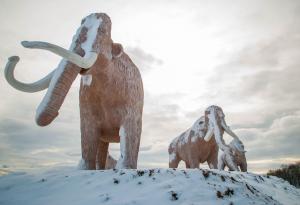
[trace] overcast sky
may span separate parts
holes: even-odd
[[[0,166],[5,165],[13,169],[60,165],[76,165],[81,157],[80,144],[79,113],[78,99],[79,77],[74,83],[60,111],[59,117],[48,127],[38,127],[34,122],[35,110],[46,92],[29,94],[18,91],[9,86],[4,78],[3,70],[9,56],[18,55],[21,59],[16,68],[16,78],[26,82],[32,82],[44,76],[57,66],[61,58],[45,51],[25,49],[19,43],[23,40],[38,40],[50,42],[68,48],[82,18],[93,12],[105,12],[112,18],[112,39],[122,44],[125,50],[140,69],[143,78],[145,93],[145,100],[141,146],[138,168],[168,167],[168,156],[167,149],[170,141],[188,128],[203,114],[206,107],[213,104],[221,106],[226,116],[227,123],[238,135],[246,146],[249,171],[256,172],[264,172],[269,169],[278,167],[282,164],[300,160],[300,68],[300,1],[295,0],[283,1],[250,0],[246,1],[162,1],[156,0],[148,1],[96,0],[74,1],[53,0],[49,1],[33,0],[1,0],[0,5],[0,86]],[[119,152],[118,143],[110,147],[111,152],[116,158]]]

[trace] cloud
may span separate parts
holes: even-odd
[[[126,47],[125,49],[126,51],[140,70],[142,72],[144,72],[160,66],[163,64],[163,61],[160,59],[151,54],[146,52],[142,49],[139,47]]]

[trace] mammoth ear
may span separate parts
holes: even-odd
[[[123,48],[121,44],[116,43],[112,43],[112,55],[115,59],[116,58],[120,57],[123,53]]]

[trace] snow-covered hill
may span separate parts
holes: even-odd
[[[114,204],[169,205],[184,204],[189,205],[212,204],[284,204],[289,205],[296,204],[300,205],[300,190],[292,186],[287,182],[276,177],[270,177],[262,176],[250,173],[230,172],[214,170],[197,169],[187,170],[160,169],[142,170],[125,170],[83,171],[72,168],[59,168],[41,171],[17,172],[11,173],[0,177],[0,204],[14,205],[48,205],[57,205],[64,204],[73,205],[77,204],[96,205],[105,204],[109,205]]]

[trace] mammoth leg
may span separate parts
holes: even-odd
[[[185,164],[187,169],[191,168],[190,163],[189,163],[185,161]]]
[[[218,169],[218,149],[216,146],[215,150],[213,150],[209,157],[208,156],[207,162],[210,169]]]
[[[120,128],[119,132],[120,140],[121,154],[116,166],[118,168],[123,168],[136,169],[137,167],[137,162],[139,149],[141,132],[142,123],[141,119],[127,119],[124,123]]]
[[[248,163],[244,162],[240,164],[240,168],[242,172],[247,172],[247,164]]]
[[[114,169],[116,166],[117,160],[114,159],[109,153],[110,152],[107,152],[107,156],[106,160],[105,169]]]
[[[208,165],[210,169],[217,169],[218,167],[218,161],[217,157],[210,157],[207,161]]]
[[[179,163],[181,159],[175,154],[177,153],[171,153],[169,157],[169,168],[177,168]]]
[[[101,140],[99,140],[97,154],[97,168],[101,170],[105,169],[106,163],[108,152],[109,143],[107,142],[105,142]]]
[[[100,131],[94,123],[88,123],[92,120],[91,119],[87,119],[83,117],[81,117],[81,139],[82,159],[82,169],[95,170],[96,168],[96,159],[98,147],[100,132]]]

